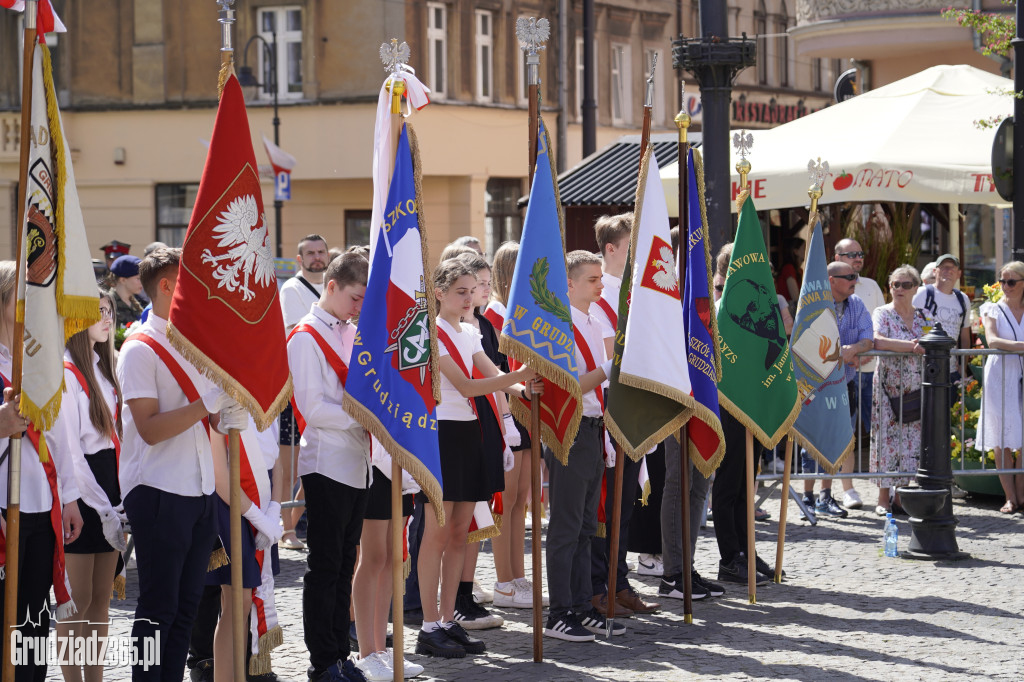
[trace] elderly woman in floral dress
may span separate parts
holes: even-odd
[[[916,469],[920,450],[921,430],[920,419],[902,424],[890,401],[890,397],[897,397],[921,388],[921,360],[911,355],[904,356],[880,358],[874,380],[871,425],[870,468],[872,472],[912,471]],[[913,297],[921,283],[917,270],[908,264],[897,268],[890,274],[889,285],[893,301],[876,309],[873,315],[875,349],[923,355],[925,350],[917,342],[934,323],[927,310],[913,308]],[[890,487],[909,483],[906,478],[885,477],[874,480],[879,487],[878,503],[876,514],[884,516],[890,509]],[[902,511],[897,496],[892,507],[897,511]]]

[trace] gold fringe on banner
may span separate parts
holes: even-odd
[[[707,290],[710,296],[713,291],[713,274],[712,257],[710,251],[709,227],[707,215],[707,207],[704,199],[706,191],[703,160],[699,150],[693,149],[694,167],[698,191],[698,200],[701,216],[705,256],[707,281]],[[712,343],[714,350],[716,376],[721,380],[722,370],[720,346],[716,343]],[[717,315],[710,315],[710,333],[713,341],[718,338]]]
[[[272,672],[271,659],[271,651],[283,644],[283,631],[280,625],[272,628],[258,638],[258,654],[251,656],[249,664],[248,673],[252,676],[267,675]]]
[[[219,547],[211,553],[211,555],[209,559],[207,571],[210,572],[215,570],[230,563],[228,555],[223,547]]]
[[[794,438],[797,443],[804,447],[807,451],[820,465],[827,474],[833,475],[839,472],[846,458],[850,456],[853,452],[855,444],[855,436],[850,436],[852,437],[835,463],[830,462],[826,456],[822,453],[806,438],[794,428],[790,432],[790,437]]]
[[[119,575],[114,578],[112,589],[112,597],[121,600],[126,599],[126,579],[124,575]]]

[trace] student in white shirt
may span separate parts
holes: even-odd
[[[477,278],[468,265],[457,258],[442,262],[434,272],[434,292],[439,304],[437,323],[441,378],[441,402],[437,408],[439,445],[444,494],[445,527],[439,526],[430,504],[424,513],[425,527],[418,558],[419,587],[424,620],[417,638],[417,653],[449,658],[484,653],[484,642],[470,637],[454,619],[455,601],[463,566],[469,528],[476,502],[490,499],[496,490],[487,477],[488,458],[502,458],[501,451],[485,449],[481,427],[472,398],[510,388],[522,390],[518,382],[531,380],[535,374],[527,367],[503,375],[483,351],[479,336],[470,324],[460,321],[472,315]],[[514,462],[511,451],[505,450],[504,469],[509,470]],[[470,378],[474,366],[484,378]],[[440,586],[440,609],[437,603]]]
[[[603,290],[599,299],[590,306],[590,313],[603,322],[608,328],[606,332],[610,340],[606,346],[608,357],[612,356],[612,345],[617,327],[617,314],[623,274],[626,265],[633,218],[633,212],[611,216],[603,216],[596,221],[594,229],[601,257]]]
[[[207,379],[172,347],[166,337],[167,320],[178,274],[181,249],[157,249],[140,263],[140,277],[154,307],[146,322],[123,343],[118,360],[117,375],[124,399],[123,436],[119,475],[123,504],[134,537],[140,593],[132,633],[137,648],[139,664],[133,667],[133,680],[170,679],[183,675],[191,630],[203,588],[214,537],[213,497],[215,482],[208,424],[222,428],[244,428],[246,416],[243,409]],[[160,665],[143,670],[143,646],[159,631]]]
[[[324,274],[331,260],[326,240],[318,234],[308,234],[298,242],[296,259],[300,271],[281,286],[279,296],[284,321],[285,335],[289,333],[319,300],[323,290]],[[294,462],[299,443],[299,436],[290,403],[282,412],[279,419],[280,445],[279,459],[282,463],[285,485],[290,486],[285,499],[291,499],[292,493]],[[286,549],[302,550],[305,546],[295,534],[295,525],[302,514],[302,508],[294,508],[283,512],[284,530],[280,546]],[[301,486],[294,499],[302,500],[304,496]]]
[[[77,610],[65,571],[62,585],[54,585],[59,546],[76,541],[84,528],[77,500],[80,496],[75,479],[73,461],[67,456],[66,433],[59,418],[55,427],[41,435],[45,440],[56,475],[57,501],[30,435],[26,432],[21,440],[20,554],[17,613],[22,614],[15,622],[25,622],[24,613],[34,617],[17,628],[23,637],[45,642],[49,632],[49,594],[52,586],[57,597],[56,614],[60,619],[69,616]],[[0,261],[0,373],[6,401],[12,404],[16,398],[9,389],[12,372],[12,355],[16,299],[16,264],[11,261]],[[6,431],[0,440],[0,505],[4,513],[0,525],[6,539],[6,522],[10,449],[10,438],[16,431]],[[29,656],[27,661],[15,667],[15,681],[40,680],[46,678],[46,664],[36,665],[34,657]],[[0,656],[9,655],[10,634],[0,637]],[[50,513],[59,505],[62,528],[56,528]],[[6,582],[0,577],[0,590]],[[30,426],[21,419],[22,428]],[[0,605],[0,618],[5,608]],[[12,425],[17,425],[18,420],[12,419]]]
[[[594,632],[605,632],[606,620],[592,605],[591,562],[591,541],[597,530],[600,493],[604,474],[603,405],[601,386],[611,373],[611,360],[606,359],[604,326],[588,310],[600,298],[603,288],[600,258],[589,252],[580,250],[567,253],[568,293],[575,336],[576,361],[579,371],[583,414],[579,429],[565,466],[546,448],[545,457],[550,477],[551,519],[549,523],[546,552],[550,607],[544,635],[574,642],[594,641]],[[626,629],[617,622],[612,634],[622,634]],[[584,346],[593,361],[588,361]]]
[[[76,478],[82,497],[79,507],[85,524],[80,538],[65,546],[67,572],[79,613],[72,617],[73,625],[61,621],[57,623],[57,633],[68,637],[71,630],[83,637],[107,637],[108,610],[120,555],[126,548],[122,524],[114,508],[122,503],[117,471],[120,445],[120,389],[114,375],[113,321],[116,309],[109,293],[101,292],[99,304],[101,319],[87,329],[77,333],[68,340],[65,355],[65,389],[60,416],[66,430],[69,457],[75,462]],[[83,673],[82,666],[66,665],[62,667],[65,680],[81,680]],[[85,666],[85,676],[91,679],[102,677],[103,665]]]
[[[351,587],[368,494],[372,479],[368,433],[341,407],[355,332],[349,320],[359,314],[365,293],[369,264],[360,253],[346,253],[331,262],[325,276],[326,283],[319,301],[293,331],[288,343],[289,364],[293,379],[296,420],[304,423],[297,469],[306,495],[308,563],[303,586],[303,626],[305,643],[311,657],[310,681],[358,678],[349,643]]]

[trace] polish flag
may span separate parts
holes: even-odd
[[[53,32],[66,32],[67,30],[65,26],[55,12],[49,0],[39,0],[37,15],[37,32],[42,42],[43,34]],[[23,12],[25,8],[25,0],[0,0],[0,7],[4,7],[19,12]]]
[[[293,169],[297,162],[296,158],[283,150],[271,141],[264,135],[262,135],[263,142],[275,174],[285,171],[289,172]]]

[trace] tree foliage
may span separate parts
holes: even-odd
[[[1011,42],[1014,37],[1016,28],[1015,19],[1012,14],[1002,13],[983,12],[979,10],[949,7],[942,11],[942,17],[954,20],[961,26],[975,30],[980,34],[983,54],[1009,57],[1012,51]],[[1016,6],[1015,0],[1003,0],[1004,5]]]

